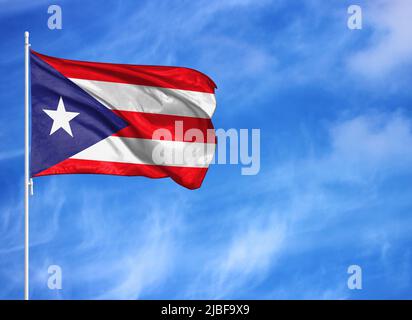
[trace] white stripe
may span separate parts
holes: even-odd
[[[111,109],[126,111],[130,111],[165,114],[195,117],[202,118],[211,118],[216,107],[216,100],[214,94],[194,91],[137,85],[91,80],[70,78],[70,80],[76,84],[107,107]]]
[[[160,140],[140,139],[111,136],[103,140],[71,157],[75,159],[103,161],[136,164],[148,164],[172,166],[193,167],[208,167],[209,163],[212,161],[216,144]]]

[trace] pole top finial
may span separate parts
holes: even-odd
[[[25,31],[24,35],[25,33],[25,45],[30,46],[29,41],[29,32],[27,31]]]

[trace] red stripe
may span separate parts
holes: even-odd
[[[196,70],[182,67],[160,66],[138,65],[118,64],[78,61],[58,58],[44,55],[32,50],[30,51],[36,55],[68,78],[74,78],[122,83],[160,87],[196,91],[210,93],[214,93],[216,86],[214,82],[206,75]]]
[[[189,189],[196,189],[200,187],[207,172],[207,168],[194,168],[182,167],[162,166],[138,164],[132,164],[113,162],[107,162],[90,160],[68,159],[35,175],[36,177],[41,176],[61,174],[102,174],[128,176],[143,176],[151,178],[162,178],[169,177],[179,184]]]
[[[184,116],[168,115],[148,113],[128,111],[111,110],[131,125],[117,132],[114,136],[135,138],[152,139],[156,130],[161,129],[166,129],[170,133],[170,137],[165,136],[163,140],[167,140],[191,142],[195,142],[216,143],[215,133],[213,125],[210,119],[189,117]],[[195,138],[193,132],[197,132],[202,135],[202,139]],[[197,129],[199,131],[193,131],[193,129]]]

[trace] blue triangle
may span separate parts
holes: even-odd
[[[31,160],[30,171],[32,176],[57,164],[128,126],[128,123],[114,113],[48,64],[31,52],[30,56],[31,78],[31,102],[32,106],[31,113]],[[50,134],[53,123],[53,119],[42,110],[56,110],[61,97],[63,100],[66,111],[80,113],[70,121],[70,125],[73,137],[62,128]]]

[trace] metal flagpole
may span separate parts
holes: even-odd
[[[25,201],[24,199],[25,213],[24,222],[25,228],[24,257],[24,299],[29,301],[29,187],[32,187],[32,182],[29,176],[29,45],[29,32],[26,31],[25,34],[25,176],[24,180],[25,192]]]

